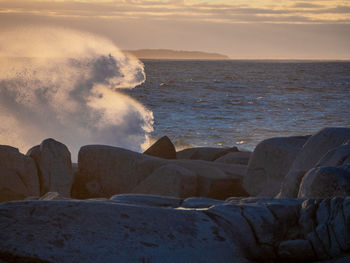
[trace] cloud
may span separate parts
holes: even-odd
[[[0,1],[2,7],[0,13],[12,13],[29,14],[45,16],[68,17],[80,18],[85,17],[91,17],[103,19],[128,19],[132,20],[139,19],[150,19],[161,20],[178,19],[194,21],[204,21],[234,23],[247,23],[256,21],[270,23],[326,23],[330,22],[335,23],[349,23],[350,17],[350,4],[338,0],[332,1],[320,1],[302,2],[291,0],[276,3],[273,1],[256,1],[252,2],[242,1],[201,1],[197,0],[187,1],[183,0],[147,1],[130,0],[118,1],[28,1],[19,0],[8,1]]]

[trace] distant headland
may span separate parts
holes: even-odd
[[[222,54],[216,53],[211,53],[196,51],[185,51],[165,49],[141,49],[139,50],[124,50],[124,52],[129,53],[135,56],[140,59],[167,59],[190,60],[195,59],[206,60],[224,60],[231,59],[227,56]]]

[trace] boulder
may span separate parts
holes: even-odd
[[[173,197],[162,196],[143,194],[118,194],[120,195],[115,195],[110,198],[111,201],[116,202],[122,204],[130,204],[143,206],[160,207],[171,207],[175,208],[180,206],[182,202],[182,199]]]
[[[81,198],[110,197],[115,194],[130,193],[157,194],[169,195],[179,197],[200,196],[220,199],[224,199],[230,196],[247,196],[241,184],[241,181],[247,167],[240,165],[234,165],[196,160],[168,160],[145,155],[116,147],[92,145],[82,147],[79,153],[78,159],[78,165],[79,169],[76,174],[72,190],[72,195],[76,198]]]
[[[163,263],[172,263],[195,262],[208,263],[227,262],[248,263],[240,248],[231,241],[230,237],[220,226],[204,213],[196,210],[173,209],[147,206],[121,204],[110,201],[86,201],[66,200],[64,201],[31,201],[0,204],[0,240],[6,240],[6,242],[0,242],[0,259],[6,262],[79,262],[93,263],[106,262],[119,262],[138,263],[142,262]]]
[[[17,148],[1,145],[0,148],[0,202],[25,199],[26,197],[33,196],[39,196],[39,182],[38,178],[37,169],[34,162],[31,158],[20,153]]]
[[[215,162],[217,162],[229,164],[235,164],[248,165],[249,161],[250,158],[252,153],[247,151],[248,152],[231,152],[224,155],[223,156],[216,159]]]
[[[163,136],[158,140],[144,152],[144,154],[156,157],[168,159],[176,159],[176,152],[175,147],[171,141],[167,136]]]
[[[279,192],[281,184],[296,157],[309,137],[307,136],[297,136],[293,137],[284,137],[267,139],[259,143],[256,147],[250,159],[247,172],[243,179],[243,185],[246,191],[252,196],[267,197],[274,197]]]
[[[153,157],[117,147],[98,145],[88,145],[81,148],[78,155],[78,171],[75,175],[74,182],[72,188],[72,196],[75,198],[84,198],[105,197],[110,198],[113,194],[130,193],[138,184],[149,176],[153,171],[167,162],[167,160]]]
[[[187,159],[196,160],[213,161],[231,152],[238,152],[238,151],[237,147],[227,148],[204,147],[203,147],[197,147],[193,148],[190,148],[182,150],[177,152],[177,159]]]
[[[228,201],[219,201],[206,198],[193,198],[183,201],[178,198],[143,195],[115,195],[110,200],[102,199],[86,200],[56,199],[58,193],[50,193],[53,198],[47,196],[44,200],[0,203],[0,240],[7,240],[0,243],[0,260],[7,262],[162,262],[210,262],[313,262],[332,259],[346,259],[350,246],[350,198],[337,198],[321,200],[301,199],[232,198]]]
[[[350,196],[350,165],[346,165],[337,167],[320,167],[312,169],[306,173],[301,182],[298,195],[298,198],[319,198],[321,199],[337,197],[337,196],[342,197]]]
[[[65,197],[70,197],[70,194],[73,181],[73,172],[72,168],[71,155],[67,147],[63,144],[50,138],[43,141],[40,146],[36,146],[32,148],[27,152],[27,156],[33,158],[37,167],[40,185],[40,194],[43,195],[49,192],[56,192],[60,194]]]
[[[172,164],[167,164],[158,168],[145,179],[141,182],[131,191],[132,193],[147,194],[178,197],[183,198],[189,197],[197,195],[197,177],[196,173],[183,167]]]
[[[324,156],[319,160],[315,166],[315,167],[334,166],[340,166],[344,164],[350,164],[350,143],[347,143],[347,144],[337,147],[331,150]]]
[[[282,184],[278,197],[288,197],[293,198],[297,197],[300,183],[302,179],[306,172],[314,167],[323,157],[329,151],[346,143],[350,140],[350,128],[325,128],[320,131],[308,139],[302,149],[297,156],[292,165]]]
[[[247,196],[246,192],[242,186],[242,178],[246,171],[246,166],[240,165],[233,165],[197,160],[175,160],[170,162],[172,163],[192,171],[196,173],[197,177],[197,181],[198,187],[197,192],[197,196],[202,197],[207,197],[217,199],[225,199],[232,196]]]
[[[289,240],[281,242],[279,246],[278,253],[280,258],[285,260],[304,261],[315,259],[315,254],[310,242],[307,240],[302,240],[298,239],[300,240]]]

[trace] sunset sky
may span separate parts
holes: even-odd
[[[228,0],[224,1],[208,0],[143,0],[99,1],[95,0],[75,1],[70,0],[52,1],[47,0],[35,1],[0,0],[0,31],[12,29],[24,25],[57,25],[99,34],[113,40],[117,46],[123,49],[158,48],[166,48],[180,50],[193,50],[224,53],[232,58],[259,59],[263,58],[312,59],[350,59],[350,0],[310,0],[306,1],[288,0],[275,1],[269,0]]]

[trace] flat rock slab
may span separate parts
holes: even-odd
[[[247,262],[242,256],[240,250],[231,243],[226,233],[221,229],[206,215],[199,211],[128,205],[109,201],[26,201],[0,204],[0,259],[21,259],[30,258],[50,262],[136,262],[168,263],[199,262],[207,263],[226,262]]]

